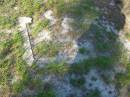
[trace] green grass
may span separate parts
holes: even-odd
[[[13,83],[11,88],[13,93],[16,95],[20,93],[26,88],[30,81],[30,77],[27,72],[22,72],[22,79],[14,83]],[[26,70],[25,68],[21,68],[21,69]],[[23,64],[22,63],[22,65],[23,65]]]
[[[0,6],[1,4],[0,8],[0,12],[4,13],[3,14],[7,13],[5,14],[11,14],[13,11],[13,6],[15,6],[16,0],[5,0],[2,2],[1,0],[1,2]],[[6,6],[5,7],[5,5],[6,5]],[[11,10],[12,10],[12,11],[11,12]]]
[[[70,72],[73,73],[78,73],[79,74],[86,73],[92,68],[96,67],[103,70],[110,68],[111,68],[114,63],[114,62],[113,58],[109,57],[108,57],[102,56],[104,57],[89,58],[91,59],[84,60],[78,63],[74,64],[73,63],[70,69]]]
[[[17,22],[17,18],[20,16],[28,16],[32,17],[35,16],[39,17],[45,10],[44,11],[43,0],[37,0],[39,1],[35,0],[19,0],[21,1],[15,0],[5,0],[2,2],[1,0],[0,4],[1,2],[0,7],[0,13],[2,13],[2,15],[0,17],[0,29],[7,28],[15,27],[17,25],[15,25]],[[15,10],[15,7],[17,7],[17,10]]]
[[[35,49],[34,47],[34,52],[39,56],[47,56],[52,57],[58,54],[58,52],[60,48],[60,44],[55,43],[51,42],[44,42],[44,41],[36,45]]]
[[[22,58],[23,52],[24,54],[24,49],[22,48],[23,42],[23,38],[21,34],[22,33],[17,32],[15,33],[9,36],[11,37],[6,39],[8,40],[6,40],[2,42],[1,41],[0,50],[0,74],[1,72],[0,79],[0,85],[4,86],[2,87],[6,87],[8,86],[12,91],[12,92],[16,94],[24,89],[25,86],[28,81],[27,65],[25,61]],[[15,75],[16,76],[19,78],[16,82],[11,85],[8,83],[11,83],[13,77],[14,79]]]
[[[9,28],[13,26],[14,27],[18,17],[20,16],[24,16],[37,17],[33,20],[37,21],[39,20],[38,18],[48,9],[52,9],[58,17],[59,16],[66,14],[71,14],[76,15],[81,17],[82,16],[83,18],[86,17],[94,19],[98,17],[99,16],[99,12],[95,10],[95,6],[92,0],[81,0],[83,1],[77,0],[71,0],[67,1],[63,0],[49,0],[49,1],[45,3],[41,0],[19,0],[21,1],[13,0],[4,0],[4,2],[1,2],[0,11],[1,13],[5,14],[0,21],[0,22],[2,21],[1,26],[2,24],[2,28]],[[41,28],[36,27],[34,30],[34,33],[37,33]],[[19,9],[17,10],[13,9],[16,7]],[[42,26],[44,25],[40,24],[38,24]],[[6,17],[6,19],[4,18],[3,17]]]
[[[16,22],[16,20],[11,17],[7,16],[0,16],[0,29],[8,29],[14,26],[15,26]]]
[[[43,74],[53,74],[62,76],[68,72],[69,68],[66,63],[62,62],[51,62],[53,63],[46,64],[46,66],[37,70],[38,73]]]
[[[1,72],[0,81],[1,86],[2,85],[6,85],[8,83],[9,75],[10,71],[9,70],[11,66],[9,65],[11,65],[13,60],[12,59],[9,54],[11,53],[11,47],[13,44],[12,39],[9,39],[0,43],[1,44],[0,47],[0,74]],[[9,55],[9,59],[8,57]]]
[[[5,58],[8,54],[9,52],[10,54],[11,50],[9,47],[12,46],[12,40],[7,40],[0,43],[0,57],[1,59]]]
[[[130,80],[130,63],[128,63],[123,67],[126,68],[126,72],[122,73],[117,73],[115,77],[115,82],[116,86],[119,90],[123,88],[124,87],[129,87],[130,82],[129,84]],[[129,95],[129,91],[127,91],[128,96]]]
[[[35,14],[35,12],[39,11],[41,8],[43,4],[43,1],[41,0],[36,1],[38,0],[20,0],[18,6],[20,7],[20,11],[21,13],[20,14],[28,16],[31,16]]]
[[[36,37],[40,31],[41,32],[45,27],[46,29],[49,25],[49,21],[45,19],[46,20],[41,20],[37,21],[34,28],[32,28],[32,33],[30,34],[34,37]]]
[[[90,18],[94,18],[98,16],[98,12],[94,9],[96,7],[95,6],[93,2],[93,0],[81,0],[83,1],[77,0],[68,0],[70,1],[60,0],[61,1],[57,0],[51,0],[45,4],[47,9],[52,8],[50,9],[54,10],[55,14],[57,14],[57,16],[60,16],[66,14],[70,14],[78,16],[82,16],[84,15]],[[94,8],[90,8],[93,7],[94,7]]]
[[[96,10],[95,7],[94,0],[49,0],[45,3],[43,5],[43,0],[4,0],[4,2],[0,1],[0,14],[1,12],[0,21],[0,30],[7,29],[11,29],[16,27],[17,25],[17,18],[20,16],[28,16],[33,17],[33,21],[35,16],[36,18],[36,25],[31,29],[32,33],[31,33],[33,37],[37,36],[39,32],[41,32],[44,28],[48,28],[49,22],[48,20],[38,20],[45,11],[46,10],[51,9],[54,11],[55,15],[61,17],[59,16],[69,15],[73,17],[75,22],[73,25],[73,27],[83,30],[78,32],[80,33],[83,31],[93,30],[91,31],[94,32],[94,42],[95,48],[98,53],[101,53],[108,52],[112,54],[108,57],[104,57],[98,56],[96,58],[92,58],[72,65],[73,66],[69,68],[66,63],[55,63],[57,62],[51,63],[46,65],[44,69],[43,67],[40,72],[47,74],[50,74],[63,75],[69,72],[81,74],[86,73],[92,68],[95,67],[102,69],[102,70],[107,69],[116,63],[121,63],[119,64],[128,65],[126,66],[127,70],[127,73],[123,74],[119,74],[116,76],[118,82],[121,86],[128,85],[130,81],[130,70],[128,62],[126,61],[127,57],[123,55],[125,54],[125,52],[122,47],[121,47],[119,42],[117,42],[118,36],[113,33],[114,32],[109,32],[105,33],[106,31],[103,27],[99,28],[92,25],[86,24],[83,23],[84,19],[88,18],[86,19],[94,20],[99,17],[101,13]],[[0,41],[0,55],[0,85],[4,87],[8,87],[16,94],[20,92],[27,86],[28,82],[35,84],[37,87],[41,84],[40,83],[39,81],[35,81],[31,82],[28,74],[27,69],[28,68],[26,63],[22,58],[23,52],[24,54],[23,43],[23,39],[22,35],[18,32],[19,33],[8,35],[4,35],[0,33]],[[60,45],[56,43],[49,42],[49,43],[42,42],[37,45],[35,49],[34,47],[34,51],[39,57],[43,56],[52,57],[56,55],[57,55],[61,45]],[[39,92],[36,97],[55,97],[55,96],[54,92],[50,89],[48,90],[44,90]],[[85,82],[83,78],[71,79],[71,81],[72,85],[81,87]],[[9,87],[11,79],[15,76],[16,75],[20,78],[18,82],[15,83]],[[99,93],[94,91],[87,96],[88,97],[99,97]],[[84,48],[80,48],[79,51],[82,54],[86,53],[86,50]],[[130,36],[127,32],[126,36],[129,40]],[[18,10],[15,10],[14,7],[18,7]]]

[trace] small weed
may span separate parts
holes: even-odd
[[[107,69],[110,68],[113,64],[114,62],[112,58],[110,57],[95,57],[97,58],[93,58],[85,60],[75,64],[72,64],[71,68],[70,69],[70,74],[71,72],[74,73],[78,73],[82,74],[83,73],[87,73],[91,68],[95,67],[105,70],[103,69]]]
[[[97,79],[96,77],[92,76],[91,80],[94,81],[98,80]]]
[[[93,90],[95,91],[91,91],[84,97],[101,97],[101,95],[99,91],[97,90]]]
[[[79,48],[79,53],[84,54],[86,53],[86,48],[82,47],[83,48]]]
[[[44,90],[40,92],[34,97],[56,97],[54,92],[52,90],[44,91]]]
[[[44,87],[44,88],[38,91],[37,95],[33,97],[56,97],[56,95],[52,87],[48,84],[45,86]]]
[[[96,66],[102,69],[107,69],[113,65],[114,63],[113,59],[111,57],[107,57],[103,56],[104,57],[98,57],[93,60]]]
[[[70,83],[74,86],[78,87],[82,87],[85,83],[85,79],[82,77],[78,78],[72,78],[70,79]]]
[[[91,59],[87,60],[85,60],[78,63],[72,64],[71,68],[70,69],[70,73],[79,73],[77,74],[87,73],[90,69],[91,68],[93,67],[93,60]]]
[[[102,74],[101,76],[103,80],[106,84],[108,84],[113,81],[107,76],[108,75]]]

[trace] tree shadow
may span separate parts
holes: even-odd
[[[101,1],[103,0],[96,1],[92,0],[92,1],[94,4],[91,6],[97,9],[97,11],[96,9],[97,14],[93,14],[96,16],[91,15],[90,22],[91,20],[91,25],[90,23],[88,28],[87,28],[88,24],[86,26],[87,30],[86,28],[85,30],[80,36],[77,40],[78,48],[79,48],[79,52],[77,52],[77,54],[75,58],[75,61],[79,59],[79,58],[82,53],[80,53],[80,49],[88,49],[89,53],[85,53],[85,51],[83,52],[91,58],[95,57],[93,61],[98,61],[98,62],[93,62],[94,65],[99,64],[97,67],[100,67],[100,65],[101,64],[101,66],[106,64],[106,67],[114,64],[123,64],[122,58],[124,54],[123,44],[121,42],[119,38],[121,32],[120,31],[124,28],[125,22],[125,17],[123,13],[121,12],[123,6],[121,1],[119,0],[115,0],[112,2],[109,0]],[[89,21],[90,20],[86,21],[86,14],[85,12],[81,14],[80,15],[78,19],[76,17],[75,22],[77,23],[81,22],[82,19],[82,24],[84,21],[89,22]],[[86,0],[81,0],[81,1],[78,6],[84,2]],[[86,47],[82,47],[87,43],[89,43]],[[93,11],[95,10],[91,10],[92,11],[90,14],[95,12]],[[80,30],[80,26],[76,28]],[[105,61],[107,62],[103,62],[103,60]],[[99,63],[99,62],[100,61],[102,63]],[[104,58],[105,56],[105,60]],[[103,67],[105,67],[104,65]],[[92,45],[89,45],[90,44]],[[93,54],[94,53],[96,54]]]
[[[73,74],[77,74],[81,76],[87,73],[90,69],[94,67],[102,69],[102,70],[107,69],[112,66],[116,64],[124,64],[122,60],[123,55],[124,51],[122,48],[122,44],[119,40],[120,30],[122,30],[124,26],[125,22],[125,17],[123,13],[121,12],[122,8],[122,2],[115,0],[112,3],[112,0],[80,0],[75,2],[58,5],[57,3],[57,12],[61,14],[60,15],[64,17],[65,16],[72,18],[74,21],[74,23],[72,23],[72,28],[76,31],[72,31],[68,32],[71,37],[71,38],[76,39],[77,47],[78,45],[79,50],[74,58],[73,64],[69,67],[69,71],[66,71],[66,68],[65,72],[69,73],[69,77]],[[64,72],[64,65],[58,65],[58,67],[56,63],[56,68],[49,68],[54,70],[52,73],[55,71],[59,73]],[[46,71],[47,73],[48,71],[48,67]],[[51,81],[55,79],[51,78]],[[66,80],[65,78],[62,79]],[[79,37],[76,36],[78,35]]]
[[[95,4],[93,5],[90,4],[91,8],[90,9],[88,8],[90,6],[85,6],[86,2],[87,4],[86,0],[80,0],[74,8],[74,10],[83,10],[83,12],[78,12],[78,15],[76,16],[70,12],[67,16],[73,18],[75,23],[77,23],[77,24],[72,26],[77,32],[79,31],[80,38],[79,36],[76,41],[79,49],[76,56],[75,57],[74,62],[70,68],[72,74],[78,74],[82,75],[82,73],[87,73],[90,68],[96,68],[100,70],[104,70],[108,69],[112,70],[113,67],[119,65],[117,64],[125,66],[127,64],[125,64],[127,59],[125,53],[126,52],[120,39],[121,32],[124,27],[125,23],[125,16],[122,12],[123,4],[120,0],[110,0],[104,0],[106,1],[100,0],[90,0]],[[88,24],[84,25],[82,25],[84,21],[88,22]],[[81,30],[78,30],[83,28],[84,29],[83,33]],[[86,56],[86,60],[84,57],[83,59],[80,57],[85,56]],[[90,16],[86,15],[88,14],[92,14]],[[86,20],[86,18],[88,18],[91,20]],[[82,60],[79,61],[79,58],[80,59]],[[93,9],[94,7],[96,10]],[[89,9],[87,10],[86,10],[87,8]],[[90,12],[90,13],[88,12],[89,10]],[[79,62],[77,62],[78,59]]]
[[[68,3],[65,5],[58,5],[59,8],[60,6],[60,10],[57,10],[63,17],[64,15],[73,19],[75,23],[73,25],[72,23],[72,28],[76,30],[74,33],[73,31],[68,34],[70,34],[72,38],[76,39],[76,42],[79,49],[74,59],[74,63],[72,64],[69,69],[69,70],[71,70],[66,72],[70,74],[69,77],[72,74],[77,74],[81,76],[89,71],[91,67],[101,68],[102,70],[107,69],[113,65],[116,64],[123,64],[122,57],[122,53],[124,53],[123,49],[122,48],[122,44],[119,40],[120,30],[122,30],[124,26],[125,22],[125,17],[123,13],[121,12],[122,6],[122,2],[118,0],[114,0],[114,1],[115,2],[111,3],[112,0],[79,0],[78,2],[74,3]],[[53,68],[54,70],[52,73],[55,71],[59,73],[64,72],[62,66],[64,65],[58,65],[58,67]],[[78,59],[79,63],[75,63]],[[41,69],[41,72],[45,70]],[[80,37],[75,37],[78,35]],[[46,73],[48,69],[49,68],[47,68]],[[33,73],[37,73],[37,71]],[[73,96],[71,97],[75,97],[77,96]],[[40,86],[37,87],[40,88]],[[52,77],[51,80],[53,79]]]

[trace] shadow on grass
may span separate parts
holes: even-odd
[[[76,41],[79,48],[81,48],[81,45],[85,44],[87,42],[91,42],[92,46],[93,45],[95,56],[91,56],[87,59],[81,61],[77,63],[71,64],[73,65],[68,68],[68,67],[66,68],[70,70],[69,71],[65,69],[64,64],[56,64],[54,67],[53,63],[51,67],[50,64],[45,70],[48,75],[49,73],[54,74],[66,73],[77,74],[81,74],[87,73],[90,69],[94,67],[102,69],[102,70],[110,68],[114,65],[117,64],[125,64],[125,55],[122,43],[119,40],[119,33],[121,29],[123,29],[125,22],[125,17],[121,11],[121,8],[118,6],[122,6],[122,3],[116,0],[115,1],[115,5],[110,5],[111,0],[104,0],[106,1],[100,0],[76,0],[78,1],[64,4],[57,4],[56,7],[57,8],[56,12],[59,16],[63,16],[66,15],[69,17],[73,18],[75,23],[74,23],[72,27],[76,30],[76,33],[71,33],[72,37],[73,37],[78,34],[80,36]],[[29,80],[30,83],[31,83],[33,80],[35,84],[28,84],[33,88],[33,86],[40,89],[37,90],[41,91],[45,90],[40,88],[43,86],[35,85],[38,83],[42,83],[37,80],[35,80],[32,76],[31,81]],[[75,61],[79,59],[79,52],[78,52],[74,60]],[[80,49],[82,53],[86,53],[84,49]],[[30,74],[37,73],[32,70],[28,70],[32,72]],[[51,93],[47,93],[50,95],[46,95],[46,97],[50,97]],[[40,70],[41,73],[44,72],[43,68],[42,70]],[[44,93],[39,92],[41,93],[38,95],[43,95]],[[38,96],[36,97],[40,97],[42,96]],[[61,1],[56,1],[59,2]],[[85,82],[80,82],[83,83]]]
[[[93,46],[94,50],[93,51],[95,54],[95,56],[89,56],[91,57],[87,59],[82,61],[82,62],[75,64],[72,65],[72,68],[76,66],[78,66],[76,71],[78,72],[80,69],[78,68],[84,68],[80,70],[83,71],[91,67],[97,67],[103,69],[107,69],[110,67],[111,67],[116,64],[124,64],[125,66],[126,57],[125,48],[124,50],[123,45],[120,40],[119,37],[120,30],[122,30],[124,26],[125,22],[125,17],[123,13],[121,11],[121,7],[123,6],[121,2],[118,2],[115,0],[115,5],[111,5],[110,2],[112,1],[108,0],[104,1],[101,0],[97,1],[91,0],[92,4],[93,4],[90,8],[94,7],[93,8],[92,10],[88,10],[90,11],[90,14],[89,14],[87,10],[85,10],[85,8],[83,13],[79,15],[78,20],[76,16],[75,22],[79,24],[81,21],[79,20],[82,20],[82,24],[85,20],[86,22],[86,18],[91,19],[89,20],[93,22],[90,23],[92,24],[84,25],[86,28],[79,38],[77,39],[77,43],[79,48],[87,42],[90,42]],[[79,59],[78,52],[76,58],[75,56],[75,61]],[[83,4],[82,3],[82,1],[86,1],[84,0],[82,0],[79,4]],[[88,14],[91,16],[89,16],[89,18],[85,15]],[[76,28],[79,29],[80,29],[81,26],[80,26]],[[84,6],[86,4],[84,3],[83,3]],[[88,25],[89,25],[88,29],[87,27]],[[99,9],[96,8],[98,7]],[[98,10],[93,10],[96,9]],[[87,22],[89,22],[88,20]]]
[[[76,35],[77,35],[81,36],[76,41],[79,48],[87,42],[89,42],[92,44],[93,48],[91,52],[95,53],[95,55],[85,59],[77,63],[73,63],[69,68],[65,69],[63,69],[67,67],[64,64],[56,64],[51,67],[46,67],[48,68],[44,71],[47,73],[56,74],[56,75],[62,73],[64,74],[64,71],[70,74],[77,74],[81,75],[86,73],[92,68],[96,68],[104,70],[107,69],[107,70],[113,67],[118,64],[123,64],[125,67],[126,59],[125,50],[119,38],[119,33],[124,27],[125,21],[125,17],[123,13],[121,12],[122,6],[122,2],[120,2],[116,0],[114,1],[114,5],[112,5],[110,0],[104,0],[106,1],[98,0],[79,0],[79,1],[63,4],[65,3],[60,4],[59,5],[57,1],[55,13],[60,16],[66,16],[71,18],[74,20],[74,24],[72,24],[72,28],[75,29],[75,33],[71,32],[70,31],[70,36],[71,34],[73,39]],[[75,57],[74,62],[78,60],[80,56],[78,51]],[[83,54],[85,51],[84,49],[80,49],[80,50]],[[77,83],[73,83],[76,84],[81,81],[77,80],[73,80]],[[83,83],[85,82],[80,82]]]

